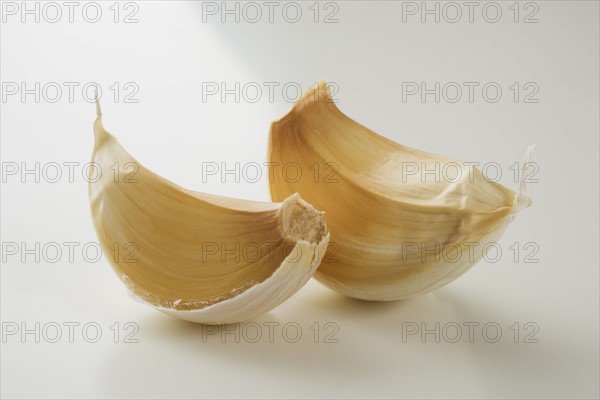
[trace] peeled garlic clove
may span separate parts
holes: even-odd
[[[367,300],[395,300],[419,295],[443,286],[461,275],[482,257],[481,251],[471,257],[472,243],[484,244],[498,239],[515,213],[531,204],[523,181],[518,194],[499,184],[486,180],[480,171],[464,163],[400,145],[377,134],[346,116],[333,103],[325,82],[321,82],[306,92],[288,114],[271,125],[269,159],[273,166],[297,163],[303,172],[298,179],[286,179],[282,174],[271,168],[270,184],[272,199],[278,202],[296,191],[319,209],[326,210],[332,237],[331,244],[332,256],[323,262],[315,276],[323,284],[344,295]],[[421,174],[408,174],[415,169],[433,171],[438,163],[438,168],[451,164],[462,174],[455,182],[430,176],[423,181]]]
[[[162,178],[140,165],[104,128],[98,106],[98,116],[94,125],[95,143],[89,189],[93,222],[102,247],[117,274],[136,297],[161,311],[185,320],[210,324],[239,322],[253,318],[272,309],[290,297],[308,281],[319,265],[325,253],[329,239],[323,213],[317,211],[295,193],[280,203],[264,203],[223,197],[186,190]]]

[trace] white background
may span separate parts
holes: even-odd
[[[4,13],[1,31],[1,79],[4,85],[1,107],[1,154],[3,167],[68,162],[81,163],[71,184],[65,166],[62,179],[55,183],[20,173],[2,177],[1,242],[32,246],[69,242],[80,243],[71,262],[65,249],[57,263],[3,253],[1,272],[1,317],[3,328],[62,325],[62,338],[56,343],[31,335],[4,335],[1,345],[1,396],[8,398],[319,397],[598,398],[598,255],[599,11],[598,2],[537,1],[537,23],[521,22],[534,8],[520,4],[519,22],[514,22],[513,2],[498,2],[503,14],[496,24],[482,17],[483,1],[475,10],[471,24],[464,5],[462,19],[455,23],[404,15],[402,2],[337,1],[336,23],[322,23],[323,17],[336,9],[320,7],[319,23],[313,21],[312,1],[300,3],[303,14],[298,24],[283,19],[281,2],[269,24],[266,5],[259,23],[204,14],[201,2],[137,1],[137,23],[115,23],[111,2],[101,2],[102,20],[91,24],[82,17],[83,2],[75,11],[73,24],[66,14],[56,23]],[[105,259],[92,263],[82,257],[82,244],[96,241],[81,166],[90,160],[93,143],[94,106],[81,96],[82,85],[97,81],[102,88],[105,125],[141,163],[178,184],[198,191],[269,201],[267,177],[253,183],[215,176],[202,183],[202,162],[265,162],[268,125],[291,107],[294,89],[285,98],[280,88],[288,82],[306,88],[320,78],[337,83],[339,107],[357,121],[402,144],[468,161],[497,162],[502,168],[501,183],[516,189],[510,165],[521,160],[527,146],[534,143],[539,182],[532,185],[533,206],[520,214],[499,243],[504,253],[497,263],[483,261],[458,280],[430,294],[397,303],[370,303],[347,299],[312,281],[284,304],[259,319],[263,337],[251,344],[243,325],[228,327],[243,334],[238,344],[233,334],[204,336],[206,327],[176,320],[130,299]],[[466,91],[457,103],[414,96],[402,101],[402,82],[481,83],[471,104]],[[72,103],[65,88],[61,100],[49,103],[50,91],[36,103],[33,95],[6,95],[6,83],[78,82]],[[203,101],[203,82],[258,83],[265,89],[257,102],[212,96]],[[403,337],[408,322],[432,328],[454,322],[464,327],[462,338],[454,344],[433,335]],[[509,85],[537,84],[536,103],[515,102]],[[115,100],[109,85],[137,84],[136,104]],[[495,81],[504,92],[495,104],[482,98],[481,86]],[[91,321],[103,328],[98,343],[87,343],[80,328]],[[480,327],[491,322],[502,328],[502,337],[495,343],[486,342]],[[295,322],[303,331],[297,343],[288,343],[281,327]],[[524,263],[525,243],[537,244],[536,263]],[[337,343],[324,343],[326,322],[335,323]],[[136,343],[124,343],[127,322],[137,324]],[[532,344],[524,341],[528,321],[539,328]],[[271,102],[264,82],[280,83]],[[478,323],[472,343],[468,340],[467,322]],[[67,322],[80,323],[70,344]],[[267,323],[279,323],[270,344]],[[510,247],[516,241],[521,249],[517,263]],[[135,9],[120,6],[119,20]],[[120,323],[118,343],[114,342],[114,322]],[[310,327],[319,324],[318,344]],[[515,322],[519,324],[518,344],[514,335]]]

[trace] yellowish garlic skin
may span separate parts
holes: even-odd
[[[295,194],[278,203],[264,203],[218,196],[186,190],[153,173],[135,160],[104,127],[99,111],[94,127],[96,137],[90,174],[89,194],[93,221],[101,245],[114,270],[136,298],[164,312],[186,320],[205,323],[229,323],[247,320],[269,311],[294,294],[312,277],[325,253],[329,237],[323,214]]]
[[[344,295],[365,300],[396,300],[424,294],[456,279],[482,258],[482,246],[498,239],[515,213],[529,205],[530,201],[524,190],[518,194],[499,184],[486,179],[478,169],[464,163],[400,145],[377,134],[343,114],[332,100],[325,82],[321,82],[304,94],[290,112],[271,126],[268,158],[272,165],[284,166],[289,163],[297,163],[302,171],[301,176],[288,179],[275,167],[271,169],[270,186],[273,201],[280,201],[296,191],[317,208],[325,211],[332,234],[329,252],[315,276],[323,284]],[[414,173],[415,169],[434,170],[438,167],[456,168],[456,179],[436,179],[435,175]]]

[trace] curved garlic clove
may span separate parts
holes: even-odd
[[[498,239],[516,212],[529,206],[531,202],[523,181],[518,194],[499,184],[486,180],[478,169],[455,160],[400,145],[377,134],[343,114],[332,101],[326,83],[321,82],[306,92],[286,116],[271,125],[268,159],[274,166],[295,163],[308,172],[320,167],[321,177],[317,179],[314,173],[303,173],[297,180],[283,179],[283,175],[271,169],[270,184],[272,199],[278,202],[296,191],[316,207],[327,212],[328,224],[332,232],[331,246],[335,255],[324,261],[314,278],[346,296],[369,300],[394,300],[420,295],[451,282],[480,260],[482,254],[470,255],[472,243],[484,244]],[[423,180],[421,174],[408,174],[409,167],[433,170],[436,164],[457,166],[461,176],[455,181],[428,179]],[[330,178],[322,177],[324,171]]]
[[[186,190],[162,178],[140,165],[103,126],[100,108],[94,125],[95,141],[90,178],[100,176],[100,179],[90,179],[89,192],[93,221],[101,246],[107,255],[115,254],[115,245],[123,251],[120,257],[107,257],[115,271],[135,297],[166,313],[185,320],[210,324],[239,322],[253,318],[272,309],[290,297],[310,279],[324,256],[329,239],[323,213],[317,211],[294,193],[281,203],[264,203],[223,197]]]

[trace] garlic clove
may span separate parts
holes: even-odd
[[[274,165],[297,163],[303,171],[314,171],[315,166],[330,173],[315,180],[315,174],[303,173],[298,180],[283,179],[280,173],[270,173],[270,185],[272,200],[280,201],[296,191],[316,207],[326,211],[332,235],[330,246],[335,257],[327,257],[314,277],[332,289],[347,296],[369,300],[394,300],[416,296],[443,286],[461,275],[482,258],[481,252],[471,257],[471,243],[483,244],[497,240],[518,211],[531,205],[524,180],[518,194],[500,184],[486,180],[480,170],[459,161],[403,146],[377,134],[343,114],[332,100],[325,82],[320,82],[305,93],[289,112],[271,126],[268,159]],[[407,166],[430,170],[451,164],[461,175],[454,181],[424,178],[419,174],[409,174]],[[526,160],[532,155],[529,148]]]
[[[100,106],[94,126],[95,142],[90,173],[89,195],[93,222],[101,245],[114,270],[136,298],[166,313],[185,320],[210,324],[232,323],[251,319],[274,308],[297,292],[313,275],[325,254],[329,237],[323,214],[294,194],[277,203],[264,203],[218,196],[186,190],[155,174],[138,163],[103,126]]]

